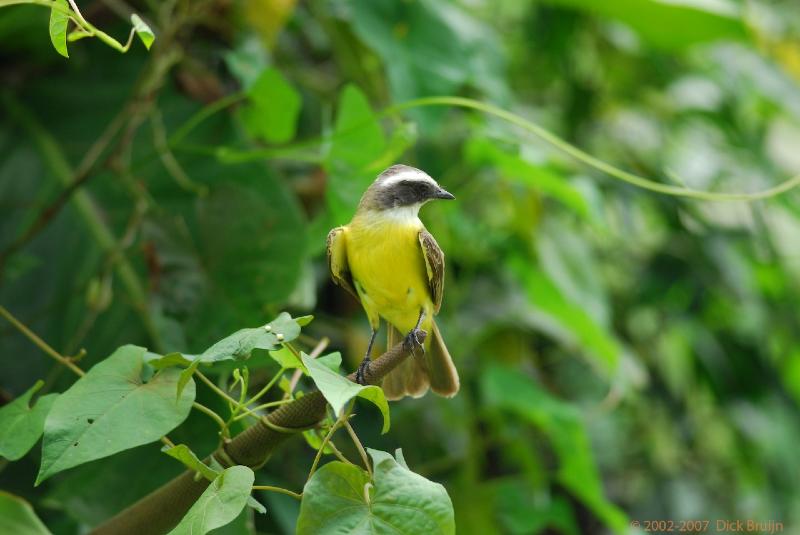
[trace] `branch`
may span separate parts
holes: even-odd
[[[225,444],[211,456],[223,466],[244,465],[255,469],[262,466],[285,440],[319,424],[324,419],[327,402],[319,391],[315,391],[279,408]],[[138,501],[93,530],[91,535],[135,535],[167,533],[180,521],[210,483],[204,478],[196,479],[194,471],[186,471],[181,475]],[[404,340],[370,363],[365,374],[371,384],[377,384],[391,371],[412,354],[412,347]],[[351,373],[347,378],[355,381],[355,373]],[[424,341],[424,331],[419,337]]]

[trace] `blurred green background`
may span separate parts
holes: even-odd
[[[125,343],[194,353],[237,328],[263,324],[281,310],[315,315],[306,344],[327,335],[352,370],[365,349],[369,328],[358,304],[329,281],[323,248],[327,230],[350,219],[361,192],[383,168],[398,162],[421,167],[457,196],[457,202],[429,205],[421,217],[448,256],[446,291],[439,323],[462,376],[462,392],[451,401],[429,396],[392,404],[392,431],[381,436],[378,411],[361,404],[355,425],[365,445],[390,451],[402,447],[411,469],[444,484],[453,499],[459,534],[627,533],[630,521],[743,519],[783,521],[788,534],[800,530],[800,284],[800,194],[794,191],[759,202],[712,203],[651,193],[591,170],[509,124],[473,111],[432,106],[382,114],[391,105],[424,96],[458,95],[496,104],[541,125],[606,162],[671,185],[700,190],[749,192],[766,189],[800,171],[800,9],[795,1],[548,0],[152,1],[95,0],[80,3],[84,16],[116,37],[126,35],[131,8],[148,19],[158,38],[149,53],[138,43],[124,56],[93,39],[70,43],[70,59],[60,57],[47,39],[48,11],[35,5],[0,9],[0,214],[0,302],[65,355],[86,348],[85,369]],[[0,488],[28,498],[54,533],[82,533],[181,471],[154,444],[70,470],[34,489],[39,448],[17,463],[0,462]],[[74,380],[4,322],[0,326],[0,403],[6,403],[44,377],[47,390],[62,391]],[[232,533],[293,533],[298,504],[283,495],[263,495],[269,514],[225,528]],[[315,451],[294,440],[263,468],[261,477],[301,488]],[[214,449],[214,426],[195,414],[174,434],[202,454]],[[96,148],[100,156],[87,170],[82,162]]]

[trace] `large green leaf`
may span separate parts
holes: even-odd
[[[399,454],[397,460],[387,453],[370,449],[369,453],[373,459],[374,475],[371,483],[368,473],[359,467],[337,461],[329,463],[318,470],[304,488],[299,519],[297,525],[297,534],[339,533],[378,534],[392,533],[404,535],[428,534],[433,535],[455,534],[455,526],[452,503],[443,486],[430,481],[408,469]]]
[[[334,220],[334,224],[343,224],[350,219],[361,196],[380,171],[376,163],[387,147],[383,131],[364,94],[355,86],[349,85],[344,88],[340,97],[333,136],[326,159],[326,168],[329,174],[329,183],[326,189],[326,199]]]
[[[558,457],[559,464],[557,480],[588,507],[614,531],[620,533],[627,529],[627,521],[624,513],[604,497],[600,478],[592,455],[590,442],[580,413],[576,407],[552,397],[525,375],[514,369],[491,366],[481,376],[482,393],[487,406],[510,411],[525,419],[542,430],[547,436]]]
[[[188,415],[195,397],[195,387],[192,379],[177,401],[175,394],[180,371],[175,369],[163,369],[145,384],[142,379],[144,348],[128,345],[120,348],[107,358],[96,365],[83,377],[57,398],[45,422],[41,467],[37,479],[37,485],[52,475],[68,468],[157,440],[183,422]]]
[[[272,143],[285,143],[294,138],[297,120],[301,106],[301,98],[298,92],[294,89],[276,68],[268,68],[258,76],[255,82],[247,91],[250,102],[242,111],[244,123],[252,134]]]
[[[1,490],[0,491],[0,533],[11,535],[50,535],[50,532],[37,516],[29,503],[21,498]]]
[[[211,194],[199,201],[198,220],[202,262],[213,284],[209,314],[214,308],[229,307],[239,318],[252,318],[265,314],[266,305],[283,302],[292,292],[299,278],[302,261],[305,257],[306,235],[304,219],[296,198],[281,181],[256,165],[230,165],[216,170],[238,178],[242,183],[225,183],[213,188]]]
[[[69,57],[67,46],[67,29],[69,22],[69,15],[65,12],[56,8],[51,8],[49,27],[49,32],[52,44],[58,53],[65,57]],[[66,0],[55,0],[56,4],[65,10],[69,10],[69,6]]]
[[[722,0],[606,0],[602,1],[588,0],[545,0],[546,2],[583,10],[620,20],[635,30],[646,40],[659,47],[669,49],[677,49],[697,43],[723,39],[744,39],[747,35],[747,28],[738,8],[733,3]]]
[[[254,473],[250,468],[243,466],[234,466],[223,471],[208,487],[175,528],[171,531],[169,535],[201,535],[232,522],[246,506],[254,480]]]
[[[331,406],[336,414],[339,415],[347,403],[355,397],[360,397],[369,401],[376,405],[383,415],[383,425],[382,432],[386,433],[390,426],[390,417],[388,404],[383,391],[380,387],[373,385],[361,385],[349,380],[332,370],[328,364],[314,359],[303,353],[301,357],[309,374],[320,391]]]
[[[398,2],[391,0],[375,0],[368,2],[350,1],[353,27],[358,36],[381,57],[386,67],[393,101],[405,101],[420,97],[453,94],[463,85],[468,83],[487,92],[495,99],[503,99],[506,92],[503,81],[503,54],[490,27],[475,21],[465,12],[452,3],[433,0],[420,0],[413,2]],[[423,130],[430,130],[445,110],[429,109],[411,110],[411,115],[420,122]]]
[[[35,445],[42,433],[45,419],[58,394],[48,394],[38,399],[35,406],[31,407],[29,403],[33,395],[43,386],[44,382],[40,380],[26,392],[10,403],[0,409],[0,456],[13,461],[21,458]]]
[[[206,363],[224,360],[243,360],[248,358],[254,349],[260,349],[272,351],[278,349],[283,342],[289,342],[297,338],[301,328],[297,319],[293,319],[288,313],[282,311],[277,318],[263,326],[259,327],[242,329],[216,343],[194,359]]]

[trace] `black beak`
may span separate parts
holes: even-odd
[[[437,199],[450,200],[454,200],[455,196],[450,193],[442,188],[438,188],[438,189],[434,194],[434,198]]]

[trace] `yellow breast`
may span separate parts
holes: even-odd
[[[388,220],[360,220],[356,217],[346,229],[347,257],[354,283],[373,326],[381,316],[403,332],[410,330],[415,324],[421,308],[430,311],[432,304],[424,260],[418,238],[418,233],[423,227],[421,221]]]

